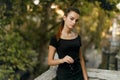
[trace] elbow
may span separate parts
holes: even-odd
[[[53,60],[48,60],[48,65],[51,66],[55,66],[56,65]]]
[[[48,60],[48,65],[51,66],[52,66],[51,62],[52,61]]]

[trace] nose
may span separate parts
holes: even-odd
[[[76,22],[76,20],[73,20],[73,24],[77,23]]]

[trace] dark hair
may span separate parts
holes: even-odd
[[[69,12],[73,11],[80,15],[80,13],[79,9],[76,8],[71,6],[72,7],[67,8],[65,12],[64,10],[64,16],[67,16]],[[56,35],[57,40],[59,40],[59,39],[61,35],[62,30],[64,26],[64,20],[62,20],[61,24]]]

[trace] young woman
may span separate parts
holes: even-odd
[[[80,16],[80,14],[79,10],[73,7],[68,8],[65,12],[63,17],[63,21],[58,32],[55,36],[51,37],[50,43],[49,46],[48,60],[48,64],[51,66],[55,65],[59,65],[56,73],[58,75],[56,76],[57,80],[88,80],[88,78],[86,70],[85,64],[82,53],[81,48],[81,39],[79,35],[75,32],[74,27],[75,29],[75,24],[76,24]],[[56,52],[57,52],[59,59],[54,59],[54,56]]]

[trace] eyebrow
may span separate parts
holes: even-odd
[[[72,15],[71,17],[70,15],[70,18],[74,18],[75,19]],[[80,19],[76,19],[78,21]]]

